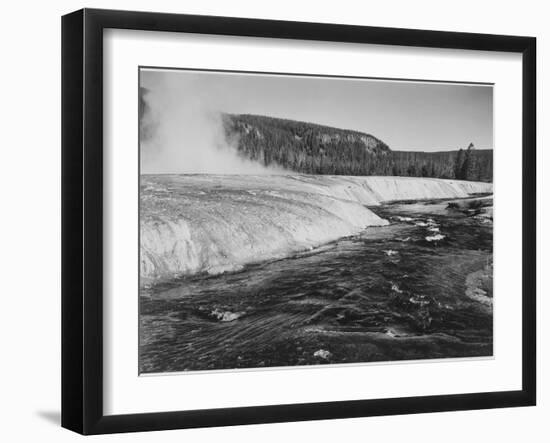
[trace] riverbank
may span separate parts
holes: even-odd
[[[249,264],[288,256],[348,236],[356,234],[368,227],[388,225],[388,221],[375,214],[368,206],[378,206],[383,202],[447,198],[452,199],[465,198],[473,194],[492,192],[492,184],[466,181],[403,177],[367,177],[292,175],[285,176],[267,175],[258,176],[238,175],[147,175],[141,177],[140,212],[140,283],[141,287],[154,283],[203,272],[213,274],[239,270]]]

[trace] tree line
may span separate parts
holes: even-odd
[[[493,162],[492,150],[477,150],[471,142],[467,148],[456,151],[429,152],[393,151],[383,142],[370,134],[309,123],[255,115],[239,115],[225,114],[224,119],[224,126],[227,138],[233,141],[242,156],[269,166],[277,165],[286,169],[302,173],[344,175],[384,175],[443,178],[492,182]]]
[[[460,149],[456,151],[428,152],[396,151],[392,151],[393,161],[391,175],[429,177],[477,181],[492,182],[493,176],[493,151],[489,149],[481,150],[475,149],[473,144],[471,143],[466,149]]]

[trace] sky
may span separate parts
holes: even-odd
[[[493,148],[493,86],[387,81],[376,81],[365,79],[356,79],[247,74],[176,70],[164,71],[141,70],[141,85],[153,89],[166,81],[166,77],[172,77],[174,83],[180,83],[182,88],[192,87],[191,93],[204,102],[204,107],[231,113],[250,113],[306,121],[369,133],[381,139],[393,149],[434,151],[464,148],[472,141],[478,149]]]
[[[150,122],[157,130],[155,140],[141,141],[142,172],[225,172],[235,170],[256,173],[258,165],[236,165],[235,147],[227,146],[221,123],[220,112],[257,114],[309,122],[368,133],[382,140],[393,150],[424,151],[441,151],[465,148],[472,142],[477,149],[493,149],[493,87],[489,85],[475,85],[423,82],[282,75],[141,68],[139,85],[148,89],[147,99],[151,111],[149,116]]]

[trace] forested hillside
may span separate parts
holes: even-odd
[[[223,119],[226,136],[236,143],[240,154],[267,166],[276,165],[297,172],[317,174],[356,175],[384,175],[452,178],[481,181],[492,181],[492,169],[493,163],[492,150],[476,150],[472,144],[458,151],[424,152],[393,151],[382,141],[372,135],[360,132],[335,128],[309,123],[255,115],[241,115],[225,114]]]
[[[252,115],[226,115],[224,119],[226,133],[228,137],[236,139],[240,153],[248,158],[261,162],[267,166],[273,164],[299,172],[320,174],[372,175],[379,167],[378,163],[387,157],[390,151],[387,145],[372,135],[359,132],[334,128],[303,122]]]

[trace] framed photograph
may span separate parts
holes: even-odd
[[[62,426],[83,434],[93,434],[536,405],[536,281],[535,78],[536,43],[535,38],[233,18],[83,9],[62,18]]]

